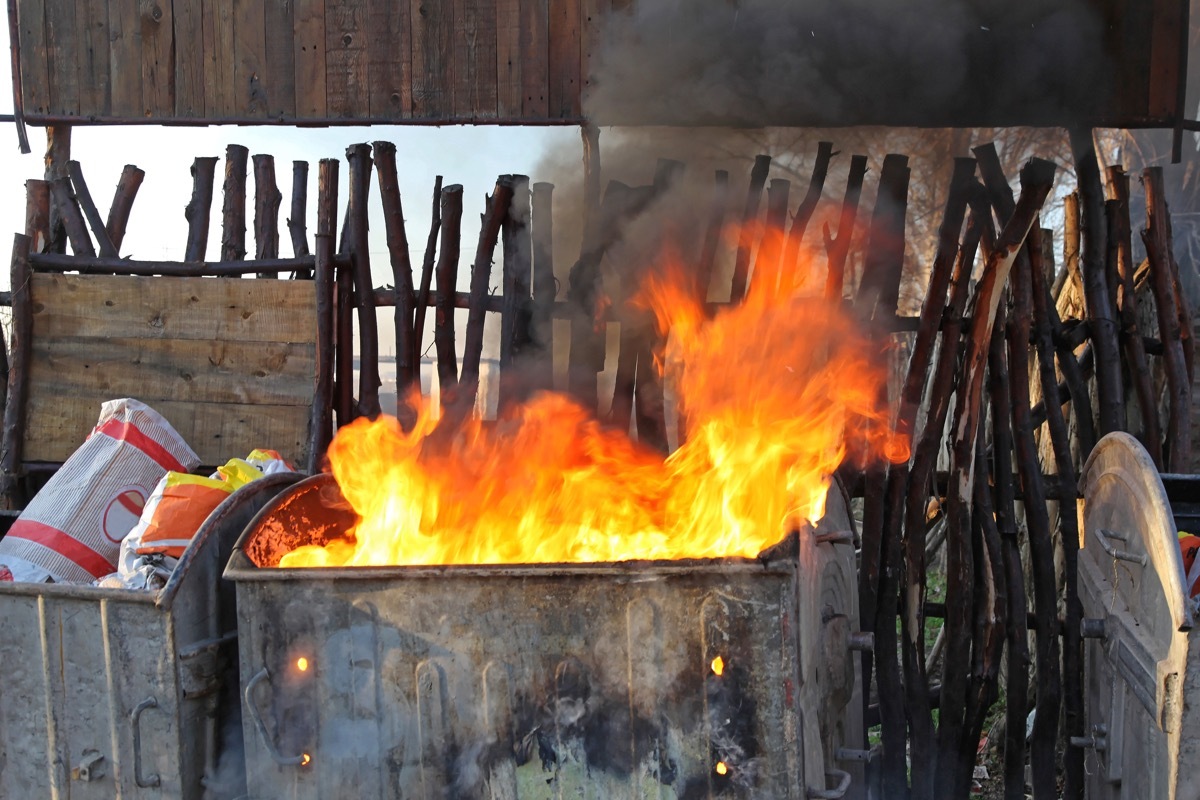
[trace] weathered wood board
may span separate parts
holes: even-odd
[[[593,122],[603,125],[885,125],[964,126],[1076,124],[1115,126],[1171,125],[1181,113],[1179,87],[1184,78],[1186,0],[1083,0],[1066,10],[1055,0],[1033,0],[1016,10],[979,0],[963,0],[943,17],[918,19],[889,4],[855,13],[836,3],[759,4],[662,0],[110,0],[16,0],[24,109],[30,123],[140,122],[358,124],[366,122],[490,122],[538,124]],[[937,47],[908,42],[937,30]],[[697,42],[696,31],[716,30],[721,41]],[[702,5],[710,10],[704,24],[695,22]],[[1059,69],[1055,57],[1076,68]],[[729,24],[712,24],[723,13]]]
[[[93,428],[103,401],[127,396],[142,400],[165,416],[208,465],[217,464],[261,446],[278,450],[295,463],[304,463],[316,367],[315,291],[312,282],[296,281],[35,274],[32,285],[34,328],[24,458],[33,461],[61,462],[73,452]]]

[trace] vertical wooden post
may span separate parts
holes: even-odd
[[[26,181],[27,204],[25,234],[31,242],[31,252],[38,253],[44,252],[50,240],[50,188],[47,181],[38,179],[31,179]]]
[[[317,231],[314,274],[315,282],[318,340],[317,351],[317,364],[310,430],[308,471],[315,474],[320,468],[332,436],[332,411],[333,399],[335,314],[334,305],[334,270],[333,263],[335,232],[337,220],[338,170],[339,162],[335,159],[323,159],[319,162],[318,179]]]
[[[1146,194],[1147,222],[1142,234],[1150,265],[1150,273],[1164,355],[1169,401],[1164,463],[1168,472],[1188,472],[1191,460],[1191,434],[1190,430],[1191,388],[1187,370],[1177,306],[1178,300],[1171,271],[1172,264],[1167,205],[1163,188],[1161,167],[1154,167],[1143,170],[1143,182]]]
[[[1157,401],[1152,388],[1151,375],[1138,322],[1138,306],[1135,286],[1130,213],[1129,177],[1119,165],[1108,168],[1109,183],[1114,196],[1108,207],[1109,240],[1116,252],[1116,300],[1121,323],[1120,336],[1122,347],[1128,361],[1130,376],[1137,398],[1142,423],[1141,440],[1157,467],[1163,469],[1161,429],[1158,418]]]
[[[368,232],[368,200],[372,162],[370,144],[360,143],[346,148],[349,165],[349,216],[351,253],[354,284],[354,295],[359,327],[359,385],[358,414],[373,419],[381,413],[378,392],[381,382],[379,376],[378,330],[371,272]]]
[[[696,300],[703,306],[707,301],[710,288],[717,250],[720,244],[729,197],[729,173],[724,170],[716,170],[714,180],[714,188],[705,235],[698,260],[696,274]]]
[[[824,185],[830,163],[834,154],[832,142],[823,141],[818,143],[818,149],[808,190],[791,221],[788,231],[782,259],[780,279],[781,290],[788,295],[809,277],[808,275],[797,275],[800,248],[805,232],[823,192]]]
[[[437,241],[442,222],[441,207],[443,176],[439,175],[435,179],[432,201],[431,216],[431,223],[422,264],[421,278],[414,305],[413,340],[413,361],[416,379],[419,383],[421,374],[422,344],[430,298],[437,246]]]
[[[828,266],[825,295],[829,299],[839,304],[844,300],[845,267],[854,231],[854,227],[864,179],[867,169],[867,158],[863,155],[854,155],[851,160],[845,193],[841,210],[836,238],[831,233],[828,223],[823,226],[823,236],[827,254]]]
[[[68,163],[71,157],[71,125],[54,125],[46,127],[47,144],[44,179],[51,184],[56,180],[68,177]],[[50,209],[49,225],[50,237],[43,252],[56,253],[65,253],[68,239],[62,217],[62,211],[52,202]]]
[[[604,366],[606,344],[605,323],[598,318],[599,269],[603,254],[601,238],[601,163],[598,128],[592,125],[582,126],[584,178],[583,237],[580,258],[570,271],[567,297],[572,310],[568,375],[568,389],[577,402],[595,413],[597,405],[597,376]]]
[[[17,507],[25,499],[18,496],[20,478],[23,473],[22,460],[30,361],[33,310],[30,289],[31,272],[28,260],[31,239],[22,234],[15,234],[11,264],[12,320],[10,377],[0,436],[0,501],[9,509]]]
[[[221,261],[235,261],[242,260],[246,254],[245,238],[246,232],[245,210],[248,149],[242,145],[230,144],[226,150],[226,158],[224,188],[222,242],[220,257]]]
[[[145,175],[144,171],[134,165],[125,165],[117,185],[105,225],[106,230],[114,248],[119,253],[125,233],[132,206]]]
[[[783,179],[771,179],[767,189],[767,206],[766,215],[753,270],[750,276],[750,288],[766,285],[769,294],[774,294],[781,289],[781,263],[783,255],[790,194],[790,181]]]
[[[373,145],[375,163],[384,215],[386,238],[393,278],[396,374],[397,388],[397,414],[406,430],[415,422],[415,412],[404,403],[414,381],[419,382],[419,364],[414,363],[414,289],[411,260],[398,182],[395,144],[377,140]]]
[[[731,286],[731,303],[738,303],[744,298],[748,281],[750,264],[751,252],[758,227],[758,214],[762,193],[770,167],[771,157],[767,155],[757,155],[751,171],[750,182],[742,216]]]
[[[282,196],[277,185],[273,155],[265,154],[257,154],[252,157],[255,180],[255,214],[254,221],[256,250],[255,259],[269,259],[278,257],[279,251],[278,215],[282,200]],[[264,278],[276,277],[277,273],[258,273],[258,277]]]
[[[210,214],[214,188],[217,157],[195,157],[191,170],[193,181],[193,190],[191,198],[185,209],[184,215],[189,227],[185,251],[185,262],[202,262],[205,256],[209,231]]]
[[[553,252],[553,222],[552,205],[554,185],[545,181],[533,184],[532,207],[532,232],[533,266],[532,284],[533,302],[531,333],[536,354],[536,361],[531,378],[533,389],[549,391],[553,389],[554,377],[552,314],[557,292],[554,275]]]
[[[307,185],[309,166],[308,161],[294,160],[290,211],[287,223],[294,256],[298,258],[310,254],[306,224],[307,216]],[[295,276],[299,279],[306,279],[310,277],[307,270],[300,269]]]
[[[1100,436],[1124,428],[1124,395],[1120,354],[1114,308],[1105,270],[1106,227],[1103,203],[1104,197],[1096,154],[1090,129],[1072,129],[1070,135],[1082,207],[1083,248],[1082,253],[1082,278],[1087,301],[1091,340],[1095,351],[1096,388],[1098,397]]]
[[[910,171],[907,156],[889,153],[884,160],[879,180],[879,191],[872,217],[861,282],[856,296],[855,307],[863,319],[883,320],[896,313],[904,256],[904,232]]]
[[[434,336],[437,359],[438,382],[443,412],[457,390],[458,368],[455,341],[455,298],[460,251],[461,221],[463,210],[463,187],[458,184],[453,184],[442,189],[441,202],[442,229],[440,251],[436,267],[435,326]]]
[[[468,317],[464,339],[463,363],[458,396],[448,415],[455,424],[467,416],[475,404],[478,392],[485,317],[490,280],[492,258],[502,226],[512,202],[515,176],[502,174],[498,179],[484,214],[475,259],[472,267],[468,305]]]
[[[530,227],[531,201],[528,176],[513,175],[513,197],[501,230],[503,258],[502,309],[501,318],[499,409],[501,413],[524,397],[529,387],[524,384],[525,379],[515,367],[528,352],[531,342],[532,234]]]

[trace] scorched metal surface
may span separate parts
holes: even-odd
[[[248,787],[252,798],[692,798],[725,797],[780,798],[834,796],[842,775],[827,776],[825,753],[846,738],[843,712],[857,690],[852,659],[844,652],[849,620],[834,595],[853,596],[853,583],[826,563],[835,545],[808,531],[790,557],[766,563],[748,559],[572,565],[381,567],[342,569],[280,569],[274,565],[296,525],[313,525],[318,540],[337,533],[337,513],[319,510],[330,483],[314,478],[275,500],[244,533],[225,573],[237,586]],[[825,631],[808,653],[801,653],[802,626]],[[844,591],[829,592],[829,574]]]

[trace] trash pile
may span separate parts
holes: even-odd
[[[167,420],[141,401],[127,398],[105,402],[93,432],[33,498],[0,542],[0,581],[71,583],[156,591],[162,588],[202,523],[221,502],[240,487],[266,475],[293,470],[279,454],[270,450],[255,450],[244,458],[233,458],[208,477],[191,473],[200,465],[199,457]]]

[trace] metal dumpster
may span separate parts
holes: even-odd
[[[231,494],[205,521],[162,591],[147,592],[73,585],[0,583],[0,798],[107,799],[120,798],[202,798],[208,785],[210,797],[234,797],[242,791],[240,735],[236,680],[236,610],[233,588],[219,579],[237,536],[263,504],[303,476],[285,474],[264,477]],[[222,749],[227,749],[228,770],[219,769]]]
[[[1195,800],[1200,794],[1200,635],[1192,632],[1198,619],[1196,603],[1189,598],[1177,532],[1200,533],[1200,476],[1160,475],[1143,447],[1130,435],[1116,432],[1100,440],[1084,468],[1081,483],[1083,494],[1079,587],[1085,618],[1086,734],[1079,743],[1085,747],[1088,800]]]
[[[251,798],[595,798],[842,798],[862,792],[862,709],[855,654],[849,652],[857,626],[853,534],[843,495],[835,487],[823,525],[801,531],[792,550],[775,558],[568,564],[280,569],[277,558],[296,544],[338,536],[337,513],[320,506],[336,487],[324,476],[298,485],[266,506],[238,544],[225,574],[237,584],[248,793]]]

